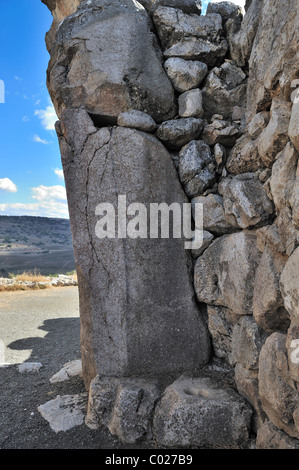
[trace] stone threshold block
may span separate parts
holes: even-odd
[[[161,395],[158,386],[153,382],[135,378],[125,378],[103,377],[97,376],[91,383],[89,394],[88,408],[85,423],[90,429],[97,429],[101,426],[106,426],[113,435],[115,435],[123,442],[132,444],[144,438],[150,437],[151,424],[151,420],[155,404]]]
[[[247,402],[231,388],[222,388],[215,379],[182,377],[167,388],[161,400],[156,407],[153,422],[153,434],[159,446],[174,447],[178,448],[183,447],[218,448],[239,448],[248,441],[252,411]]]
[[[181,377],[166,389],[163,395],[156,382],[135,378],[121,378],[97,376],[91,383],[89,394],[88,409],[85,424],[92,429],[97,429],[101,426],[107,427],[111,434],[115,435],[123,442],[129,444],[144,441],[153,442],[161,448],[185,447],[216,448],[239,448],[246,445],[249,439],[250,426],[252,410],[249,404],[231,388],[227,388],[215,378],[199,378]]]

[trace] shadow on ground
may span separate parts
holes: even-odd
[[[39,372],[23,374],[19,374],[17,365],[9,365],[5,367],[0,367],[0,449],[113,449],[144,448],[142,444],[133,446],[125,446],[108,433],[106,429],[94,430],[89,429],[85,424],[76,427],[66,432],[55,433],[37,410],[38,406],[61,395],[71,395],[86,392],[82,378],[73,378],[65,383],[51,384],[49,380],[66,362],[80,358],[79,318],[59,318],[46,320],[39,329],[46,332],[45,337],[28,337],[12,342],[7,346],[7,350],[32,350],[30,357],[26,362],[40,362],[44,365]]]

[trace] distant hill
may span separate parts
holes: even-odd
[[[58,219],[42,217],[20,216],[0,216],[0,276],[9,273],[17,274],[19,272],[37,270],[43,275],[62,274],[75,270],[70,223],[68,219]]]

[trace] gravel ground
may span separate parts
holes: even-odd
[[[36,408],[60,395],[76,394],[85,392],[83,381],[77,377],[63,383],[51,384],[48,380],[60,370],[65,363],[80,358],[80,346],[78,292],[76,286],[35,291],[0,293],[0,341],[5,345],[4,360],[11,365],[0,367],[0,449],[139,449],[143,449],[142,445],[126,446],[110,435],[105,429],[91,430],[84,424],[65,432],[55,433]],[[44,367],[37,373],[20,374],[17,365],[26,362],[40,362]]]

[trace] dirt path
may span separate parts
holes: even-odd
[[[11,364],[5,367],[0,367],[0,449],[115,449],[130,448],[130,446],[124,446],[104,429],[97,431],[90,430],[85,424],[76,427],[66,432],[55,433],[37,410],[38,406],[60,395],[83,393],[85,389],[81,378],[74,378],[67,382],[52,384],[48,381],[67,362],[80,358],[79,314],[78,305],[78,290],[74,287],[67,287],[36,291],[0,293],[0,339],[5,345],[4,354],[6,363]],[[41,362],[43,367],[38,373],[20,374],[17,365],[24,362]],[[139,446],[132,446],[135,450]]]

